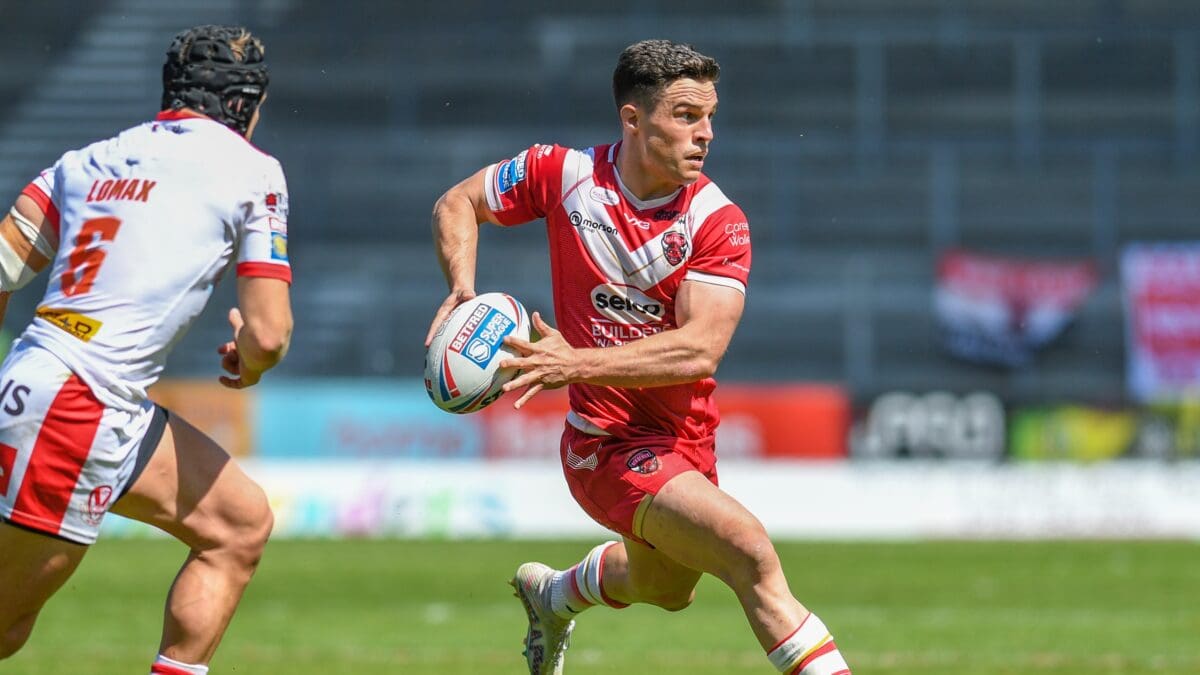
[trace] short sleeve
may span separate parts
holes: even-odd
[[[554,145],[534,145],[512,158],[489,166],[485,173],[485,191],[488,205],[500,225],[516,225],[543,217],[560,202],[563,189],[563,165],[569,149]]]
[[[261,277],[278,279],[291,283],[292,275],[288,254],[288,193],[282,169],[277,161],[272,160],[269,169],[261,182],[251,193],[249,205],[244,211],[244,220],[239,226],[239,244],[236,270],[239,277]]]
[[[43,171],[36,177],[23,189],[21,194],[28,197],[34,201],[57,232],[61,232],[60,223],[60,213],[55,201],[54,193],[56,182],[56,176],[58,164]]]
[[[711,214],[698,229],[693,238],[694,251],[690,259],[685,279],[727,286],[745,293],[751,265],[751,252],[750,231],[746,215],[735,204],[729,203]]]

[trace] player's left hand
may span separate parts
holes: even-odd
[[[253,373],[244,368],[238,350],[236,341],[241,330],[244,325],[244,321],[238,308],[234,307],[230,311],[228,317],[233,333],[233,339],[219,346],[217,352],[221,357],[221,368],[234,377],[219,376],[218,380],[223,386],[233,389],[242,389],[256,384],[261,377],[261,373]]]
[[[504,340],[504,344],[518,353],[520,357],[501,360],[499,368],[515,368],[521,371],[519,375],[501,387],[506,393],[523,387],[527,388],[514,403],[514,408],[520,409],[526,402],[543,389],[559,388],[571,382],[577,351],[563,338],[562,334],[543,320],[539,312],[534,311],[532,315],[532,325],[541,338],[535,342],[509,335]]]

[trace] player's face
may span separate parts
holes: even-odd
[[[712,121],[717,109],[718,100],[714,82],[680,79],[671,83],[662,91],[655,107],[645,122],[644,147],[648,170],[659,180],[671,184],[671,189],[692,183],[699,179],[710,144],[714,136]]]

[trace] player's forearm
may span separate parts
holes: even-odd
[[[0,291],[0,326],[2,326],[5,315],[6,317],[7,305],[12,292]]]
[[[438,260],[450,290],[474,290],[478,240],[479,234],[475,211],[469,200],[452,191],[442,196],[435,205],[432,220],[433,237]]]
[[[669,330],[620,346],[577,350],[578,364],[577,376],[572,380],[592,384],[623,387],[656,387],[693,382],[712,376],[725,352],[726,343],[715,340],[696,325]]]

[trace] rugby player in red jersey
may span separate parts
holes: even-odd
[[[649,39],[627,47],[619,57],[612,84],[622,133],[621,142],[580,150],[537,144],[508,160],[486,167],[444,193],[432,214],[435,248],[451,291],[431,322],[430,335],[455,306],[474,296],[479,224],[514,225],[545,218],[550,244],[556,330],[535,312],[532,320],[541,340],[505,339],[521,355],[500,364],[523,371],[504,389],[524,391],[514,403],[518,408],[542,389],[569,385],[570,408],[560,446],[564,473],[573,497],[593,519],[624,537],[595,547],[576,565],[562,572],[534,562],[521,565],[512,581],[529,617],[526,658],[531,675],[560,672],[575,616],[590,607],[649,603],[673,611],[689,606],[701,573],[716,575],[736,593],[757,639],[778,671],[806,675],[847,675],[851,673],[825,625],[792,596],[773,545],[759,520],[717,485],[714,433],[720,418],[713,400],[714,374],[741,317],[751,261],[747,216],[701,173],[713,140],[719,64],[684,44]]]

